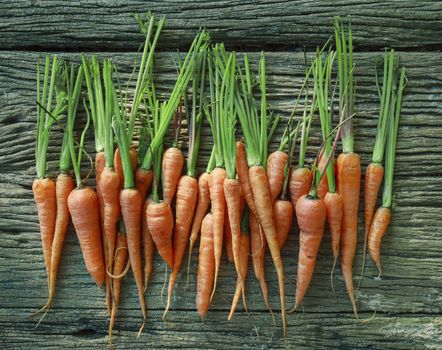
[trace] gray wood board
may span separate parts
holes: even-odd
[[[369,323],[361,324],[353,317],[339,268],[334,281],[336,295],[331,292],[329,275],[332,262],[328,232],[324,237],[313,281],[303,303],[304,313],[290,314],[287,346],[329,348],[437,348],[442,336],[441,312],[442,298],[442,247],[440,238],[442,174],[442,125],[440,121],[442,98],[442,70],[436,53],[399,53],[409,77],[399,131],[392,222],[384,241],[382,260],[384,271],[382,278],[378,280],[372,263],[368,262],[367,275],[357,296],[361,317],[369,317],[375,309],[378,315]],[[76,236],[71,227],[66,240],[54,307],[38,329],[34,329],[37,320],[26,318],[32,310],[44,304],[47,290],[36,211],[30,186],[34,177],[35,83],[36,61],[43,53],[2,51],[0,55],[0,114],[0,269],[0,343],[3,348],[32,347],[103,347],[107,342],[107,320],[104,307],[104,292],[97,289],[86,271]],[[135,285],[131,275],[126,279],[117,327],[121,335],[114,340],[121,347],[210,348],[226,346],[234,348],[280,348],[285,346],[280,329],[281,321],[277,313],[277,330],[273,329],[272,319],[264,307],[259,289],[251,268],[247,284],[250,318],[240,308],[231,323],[226,321],[236,278],[233,266],[223,260],[218,290],[205,324],[200,321],[195,309],[195,275],[198,252],[196,248],[192,260],[190,283],[187,289],[185,272],[179,276],[168,323],[162,323],[161,314],[164,307],[161,296],[165,268],[157,256],[152,284],[147,293],[149,320],[142,337],[135,339],[141,320]],[[355,149],[361,154],[364,168],[370,160],[379,105],[374,80],[374,67],[378,55],[365,53],[355,55],[357,66],[355,73],[358,83],[355,125]],[[269,103],[287,118],[303,78],[303,53],[267,53]],[[293,301],[298,245],[298,229],[294,227],[283,253],[287,279],[287,301],[290,306]],[[176,75],[170,52],[159,54],[155,77],[160,95],[165,96],[170,89]],[[99,53],[100,57],[112,57],[119,66],[123,82],[130,73],[135,53],[113,54]],[[56,129],[51,143],[48,168],[52,176],[56,176],[61,130]],[[268,255],[266,265],[272,305],[278,311],[279,303],[276,276]],[[204,169],[211,145],[210,132],[204,128],[199,170]],[[308,156],[310,162],[319,144],[320,130],[316,120],[313,127]],[[359,243],[355,266],[355,282],[361,263],[363,228],[361,215],[359,230]],[[65,58],[79,61],[79,54],[61,54]],[[91,133],[87,145],[88,150],[93,151]],[[251,53],[254,68],[259,55]],[[79,120],[85,120],[81,112]]]
[[[140,0],[116,1],[99,0],[95,1],[31,0],[3,0],[0,13],[0,47],[6,49],[35,48],[72,50],[76,49],[107,50],[137,50],[142,40],[137,24],[132,17],[132,13],[144,13],[149,10],[158,15],[165,15],[167,19],[164,35],[160,38],[160,47],[172,49],[188,45],[198,28],[205,27],[210,30],[214,38],[226,42],[230,47],[267,48],[280,51],[289,48],[315,47],[324,43],[332,32],[331,19],[335,15],[351,16],[354,27],[354,44],[364,49],[388,46],[403,48],[439,48],[442,31],[442,3],[438,1],[334,1],[330,0],[320,1],[309,0],[301,1],[259,1],[255,0],[241,1],[204,1],[165,0],[148,2]]]

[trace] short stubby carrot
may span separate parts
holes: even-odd
[[[39,221],[42,245],[48,281],[48,285],[49,287],[51,264],[51,256],[52,244],[54,236],[56,215],[56,185],[52,179],[48,178],[42,179],[35,179],[32,188],[37,209]]]
[[[164,201],[171,204],[174,197],[184,164],[184,157],[182,152],[179,148],[175,147],[169,147],[164,153],[162,163],[162,173],[163,193]]]
[[[259,221],[266,237],[267,242],[278,277],[279,290],[281,306],[281,313],[283,324],[283,333],[286,337],[286,322],[284,274],[283,264],[278,243],[276,230],[274,222],[272,206],[266,171],[262,166],[253,166],[249,168],[249,178],[258,215]]]
[[[384,175],[384,169],[381,164],[372,162],[368,166],[366,170],[365,178],[364,195],[364,207],[365,229],[365,242],[364,247],[365,247],[368,235],[373,217],[377,199],[379,191]]]
[[[313,198],[308,195],[304,195],[297,201],[296,210],[296,214],[298,223],[300,230],[300,244],[298,262],[297,280],[296,291],[295,308],[300,304],[310,284],[313,274],[320,245],[324,232],[324,227],[326,216],[326,209],[324,201],[319,198]]]
[[[225,213],[224,224],[224,244],[226,249],[226,253],[227,259],[230,263],[234,263],[233,256],[232,239],[232,235],[230,225],[228,214],[227,210]]]
[[[284,171],[288,158],[288,154],[282,151],[278,150],[273,152],[268,156],[267,165],[267,175],[269,184],[270,196],[271,194],[272,203],[276,200],[279,194],[281,193],[284,181]]]
[[[124,176],[121,159],[120,152],[118,148],[115,149],[114,158],[114,168],[115,172],[117,172],[120,178],[120,185],[122,189],[124,182]],[[138,153],[136,149],[135,148],[131,146],[129,149],[129,153],[131,165],[133,172],[137,167],[138,157]]]
[[[222,253],[223,239],[223,233],[225,210],[226,205],[225,201],[223,185],[226,175],[226,171],[221,168],[216,168],[210,173],[209,184],[210,195],[212,210],[213,234],[215,262],[215,272],[213,288],[211,297],[212,299],[216,289],[219,270]]]
[[[242,194],[248,206],[257,218],[258,215],[255,204],[249,178],[249,169],[248,165],[245,145],[243,142],[237,141],[236,145],[237,157],[237,169],[238,179],[240,183]]]
[[[214,250],[213,231],[213,221],[212,214],[208,213],[204,218],[202,223],[199,253],[197,279],[196,305],[199,314],[202,319],[204,319],[210,304],[210,298],[214,282],[215,264]]]
[[[148,192],[152,184],[153,178],[153,171],[149,170],[146,170],[142,168],[137,168],[135,172],[135,185],[138,191],[140,192],[142,200],[145,200]]]
[[[271,309],[269,302],[269,296],[268,287],[265,276],[265,251],[267,246],[265,236],[261,229],[257,219],[254,214],[250,210],[249,217],[250,234],[251,246],[251,251],[252,263],[255,275],[260,285],[261,290],[263,297],[264,302],[269,311]]]
[[[173,290],[182,262],[186,249],[188,241],[198,194],[198,182],[194,177],[186,175],[180,178],[177,189],[176,196],[176,203],[175,208],[176,218],[174,227],[173,244],[173,266],[169,281],[167,305],[163,315],[163,319],[167,313],[171,303]]]
[[[113,262],[113,276],[120,276],[123,272],[125,268],[128,254],[127,241],[126,235],[119,233],[117,236],[115,250],[115,258]],[[109,332],[109,342],[112,343],[112,332],[115,322],[120,301],[121,295],[121,291],[122,277],[117,277],[113,279],[113,289],[112,287],[113,295],[113,301],[108,332]]]
[[[173,266],[173,253],[172,244],[173,222],[173,216],[170,204],[164,201],[159,203],[154,202],[149,204],[146,210],[146,214],[147,224],[153,240],[159,253],[162,258],[171,269]]]
[[[292,169],[290,174],[289,185],[290,199],[295,210],[297,200],[302,196],[308,194],[310,190],[312,179],[312,173],[310,169],[303,167],[305,168],[300,168]]]
[[[332,251],[335,263],[339,255],[339,247],[341,236],[342,216],[343,210],[342,199],[340,194],[336,192],[333,193],[329,192],[325,195],[324,201],[326,208],[326,213],[327,221],[331,237]]]
[[[125,188],[120,193],[120,199],[121,213],[125,224],[129,257],[131,266],[137,287],[140,304],[140,308],[144,319],[146,319],[146,311],[144,295],[143,275],[142,271],[141,252],[141,237],[140,228],[142,204],[141,194],[135,189]]]
[[[51,266],[49,276],[50,276],[48,306],[52,303],[54,297],[59,263],[61,256],[64,239],[67,231],[70,219],[70,215],[68,207],[68,196],[75,187],[72,177],[66,173],[60,173],[56,182],[56,212],[57,212],[55,224],[55,231],[52,244],[51,259]]]
[[[276,200],[273,205],[273,211],[276,229],[277,234],[277,238],[280,249],[282,249],[287,239],[292,225],[294,210],[291,202],[287,200]]]
[[[102,246],[100,229],[99,206],[98,195],[92,188],[86,187],[73,189],[68,198],[68,206],[76,233],[79,240],[86,267],[91,276],[100,288],[105,280],[105,269],[102,251]]]
[[[343,205],[343,210],[341,232],[341,247],[342,251],[341,263],[341,267],[347,289],[354,313],[357,315],[357,311],[354,296],[353,273],[353,261],[355,256],[357,243],[357,236],[358,214],[360,186],[361,171],[359,154],[353,153],[342,153],[338,156],[337,163],[337,186],[338,192],[341,196]]]
[[[371,224],[368,237],[368,249],[371,257],[373,261],[378,269],[380,275],[382,271],[381,266],[380,254],[381,250],[381,245],[382,239],[385,234],[390,223],[391,217],[391,209],[386,207],[381,207],[377,209]]]
[[[153,198],[149,196],[145,201],[141,217],[141,228],[143,248],[144,262],[144,290],[146,290],[150,280],[153,269],[153,262],[154,256],[155,244],[153,240],[147,224],[146,211],[149,204],[153,202]]]
[[[188,270],[188,276],[190,271],[190,264],[193,248],[194,245],[198,237],[204,217],[206,214],[210,204],[210,197],[209,182],[210,174],[205,171],[198,179],[198,192],[197,203],[192,224],[191,231],[189,239],[189,247]]]

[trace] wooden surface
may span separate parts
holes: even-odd
[[[353,318],[339,268],[334,282],[336,294],[331,292],[329,274],[332,261],[328,233],[324,237],[314,278],[303,304],[304,312],[288,315],[288,339],[282,339],[280,314],[276,314],[277,328],[273,327],[272,319],[262,303],[260,291],[251,270],[247,284],[250,312],[247,316],[240,307],[232,322],[226,321],[235,281],[234,267],[223,261],[218,290],[205,323],[201,322],[195,310],[195,273],[191,274],[187,289],[185,273],[180,275],[167,323],[160,320],[164,306],[161,296],[165,268],[157,257],[152,284],[147,293],[149,320],[143,335],[135,337],[141,321],[133,277],[127,277],[114,340],[118,348],[310,348],[375,349],[396,348],[438,349],[442,341],[442,246],[441,242],[442,208],[442,70],[439,53],[434,51],[440,43],[440,15],[437,3],[395,2],[397,6],[375,3],[349,6],[324,2],[278,2],[273,5],[249,1],[240,5],[250,10],[241,24],[232,20],[233,10],[240,2],[213,2],[189,5],[176,1],[162,1],[150,8],[171,18],[165,37],[161,39],[164,52],[158,56],[156,81],[164,97],[176,77],[172,58],[177,39],[167,42],[176,32],[181,35],[183,45],[190,39],[199,25],[207,25],[231,47],[245,46],[243,52],[261,47],[281,52],[266,52],[269,81],[269,100],[272,107],[287,116],[300,86],[303,72],[303,54],[290,52],[289,46],[320,44],[329,34],[329,17],[334,14],[354,13],[355,32],[364,52],[356,54],[358,88],[355,121],[356,151],[360,153],[365,167],[370,159],[379,104],[374,82],[374,66],[382,46],[390,43],[400,48],[416,47],[416,52],[399,52],[402,64],[408,68],[408,82],[399,132],[392,223],[383,245],[383,277],[378,281],[373,265],[369,261],[366,278],[356,297],[362,318],[370,317],[375,309],[378,315],[371,322],[361,324]],[[36,60],[49,50],[77,51],[90,48],[129,51],[118,53],[99,52],[100,57],[112,57],[122,71],[122,79],[127,78],[141,38],[129,13],[147,10],[145,3],[130,1],[127,7],[116,1],[88,3],[77,0],[66,5],[55,1],[13,1],[0,15],[0,47],[9,50],[0,51],[0,234],[0,348],[106,348],[108,340],[103,291],[97,289],[86,271],[74,230],[70,230],[65,244],[55,304],[40,326],[35,330],[36,319],[28,319],[29,313],[45,303],[47,291],[36,212],[30,187],[34,176],[35,84]],[[283,252],[287,279],[286,287],[288,305],[293,302],[298,246],[297,228],[295,227]],[[305,16],[287,16],[272,27],[265,26],[267,19],[257,10],[268,8],[276,17],[287,8]],[[273,308],[279,308],[276,275],[267,255],[267,274]],[[59,140],[51,143],[48,170],[56,176]],[[204,169],[210,147],[210,134],[205,128],[199,166]],[[316,122],[312,130],[310,158],[317,149],[320,130]],[[355,266],[355,279],[360,266],[362,245],[359,243]],[[67,59],[79,62],[78,52],[60,53]],[[197,254],[196,248],[191,267],[196,270]],[[252,61],[257,62],[257,54],[251,53]],[[53,139],[57,139],[61,132],[56,129]],[[51,12],[58,15],[47,17],[42,14]],[[384,25],[383,29],[375,29],[376,23]],[[358,236],[362,242],[362,224]],[[89,138],[88,150],[94,149]],[[242,27],[242,34],[232,30]],[[263,33],[262,43],[257,33]]]

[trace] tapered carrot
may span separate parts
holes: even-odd
[[[291,201],[278,199],[274,202],[273,207],[273,212],[275,223],[275,227],[277,235],[277,239],[280,249],[282,249],[288,237],[289,232],[291,228],[294,212]]]
[[[371,257],[373,261],[378,269],[380,275],[382,271],[380,263],[380,257],[381,245],[382,239],[386,232],[391,220],[391,209],[388,207],[381,207],[376,210],[370,229],[368,240],[368,249]]]
[[[226,253],[227,259],[230,263],[234,262],[233,254],[232,241],[232,234],[229,220],[228,211],[225,212],[224,225],[224,245],[226,249]]]
[[[153,264],[155,245],[148,227],[146,213],[147,208],[149,204],[153,203],[153,199],[150,195],[145,201],[144,204],[141,217],[142,217],[141,230],[143,247],[144,261],[144,290],[146,290],[150,280],[153,269]]]
[[[153,178],[153,171],[151,170],[146,170],[142,168],[137,168],[135,172],[135,181],[136,187],[140,193],[143,200],[145,200],[148,192],[151,187]]]
[[[213,223],[212,214],[208,213],[203,220],[201,228],[201,235],[199,252],[198,265],[197,281],[196,304],[198,312],[201,318],[204,319],[210,304],[210,298],[214,282],[215,264],[213,230]]]
[[[284,181],[284,169],[286,165],[288,158],[288,154],[281,150],[277,150],[269,155],[267,162],[267,174],[272,203],[276,200],[280,193],[281,193]]]
[[[247,161],[246,150],[245,145],[242,141],[237,141],[236,145],[237,149],[237,167],[238,177],[240,184],[242,193],[245,200],[248,206],[255,216],[256,218],[257,214],[256,207],[254,202],[252,190],[250,184],[248,170],[249,172],[249,167]]]
[[[95,173],[97,192],[101,191],[99,189],[100,178],[106,164],[105,155],[106,154],[102,151],[100,151],[96,153],[95,158]]]
[[[331,237],[332,247],[332,251],[335,263],[338,258],[339,254],[339,245],[341,237],[341,231],[343,210],[342,205],[342,198],[340,194],[336,192],[328,192],[325,197],[324,201],[326,208],[326,213],[327,221]]]
[[[163,202],[154,202],[148,205],[146,212],[147,224],[153,240],[160,255],[166,264],[171,268],[173,267],[173,253],[172,244],[173,222],[173,217],[170,205],[165,201]]]
[[[167,149],[164,153],[163,158],[162,172],[163,184],[163,195],[166,202],[170,204],[173,200],[184,163],[184,157],[180,149],[175,147],[172,147]]]
[[[290,199],[294,208],[296,208],[296,204],[299,198],[309,193],[311,185],[312,177],[311,170],[305,167],[300,168],[296,168],[291,170],[290,176],[289,187],[290,195]]]
[[[326,213],[324,201],[316,196],[312,195],[304,195],[297,201],[296,208],[296,213],[298,224],[300,228],[300,244],[298,262],[298,266],[296,292],[295,308],[300,304],[310,284],[316,263],[317,256],[320,244],[323,236]]]
[[[317,194],[320,198],[324,199],[329,190],[328,181],[327,176],[323,176],[321,179],[319,184],[317,188]],[[318,167],[321,171],[323,170],[326,159],[325,153],[322,153],[321,157],[319,158],[319,162]]]
[[[115,253],[115,257],[113,260],[113,275],[118,276],[122,274],[125,268],[127,260],[128,252],[127,239],[126,235],[122,233],[118,233],[116,240]],[[121,291],[122,277],[113,278],[112,285],[112,294],[113,300],[108,331],[110,344],[112,344],[112,334],[113,328],[115,323],[119,305],[121,296]]]

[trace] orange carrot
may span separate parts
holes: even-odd
[[[202,222],[206,214],[209,207],[210,202],[209,181],[210,175],[207,171],[199,177],[198,182],[198,193],[197,204],[193,220],[189,242],[189,248],[188,271],[189,276],[190,261],[192,254],[193,247],[198,237],[201,227]]]
[[[273,152],[268,156],[267,165],[267,175],[269,183],[269,187],[272,203],[274,203],[278,196],[281,192],[283,187],[284,179],[284,169],[286,165],[288,158],[288,153],[278,150]]]
[[[233,257],[232,238],[232,234],[228,215],[228,211],[225,212],[224,225],[224,240],[226,251],[227,258],[230,263],[234,262]]]
[[[261,290],[266,307],[271,310],[269,302],[268,292],[268,288],[265,276],[265,260],[266,240],[258,221],[254,215],[250,210],[249,219],[251,246],[252,265],[253,265],[255,275],[257,279],[260,284]]]
[[[96,180],[97,194],[99,191],[99,186],[101,175],[103,171],[106,164],[105,155],[106,154],[102,151],[98,152],[97,152],[95,156],[95,176]]]
[[[320,198],[324,199],[329,190],[327,176],[323,176],[321,179],[319,184],[317,188],[317,194]],[[323,152],[319,160],[318,168],[322,171],[326,160],[327,160]]]
[[[365,178],[364,197],[364,209],[365,227],[365,231],[366,235],[368,235],[373,217],[376,203],[380,187],[381,186],[384,174],[384,169],[382,164],[372,162],[368,166],[366,170]]]
[[[208,213],[203,220],[201,228],[201,238],[200,243],[198,264],[197,283],[196,303],[198,312],[201,318],[204,319],[210,304],[210,298],[214,281],[215,265],[214,249],[213,230],[213,223],[212,214]]]
[[[324,201],[326,208],[326,216],[329,229],[331,237],[332,247],[332,251],[334,259],[334,266],[339,256],[339,247],[341,236],[342,214],[343,211],[342,206],[342,199],[340,194],[336,192],[328,192],[325,197]]]
[[[279,200],[274,201],[273,208],[273,212],[275,223],[278,243],[281,250],[282,249],[288,237],[289,232],[292,224],[294,211],[291,202],[287,200]]]
[[[142,199],[145,200],[148,192],[152,184],[153,176],[153,171],[151,170],[146,170],[142,168],[137,168],[135,172],[135,182],[137,190],[140,192],[141,196]]]
[[[115,254],[115,258],[113,262],[113,275],[118,276],[122,274],[125,268],[128,254],[127,239],[126,235],[119,232],[116,239]],[[108,332],[109,334],[109,341],[112,345],[112,332],[115,322],[120,301],[121,293],[121,289],[122,277],[117,277],[113,279],[113,285],[112,289],[113,293],[113,301]]]
[[[170,307],[174,285],[185,253],[192,223],[194,212],[196,206],[198,191],[198,181],[193,177],[185,174],[179,181],[176,196],[176,203],[175,207],[176,211],[176,220],[174,228],[173,247],[173,266],[169,281],[168,292],[168,298],[166,307],[163,316],[164,319]]]
[[[140,235],[140,227],[142,203],[141,195],[138,190],[130,188],[124,188],[120,193],[120,203],[122,216],[125,223],[129,256],[134,278],[136,282],[142,315],[144,320],[147,318],[144,296],[143,276],[141,264]]]
[[[68,206],[68,196],[75,186],[74,182],[71,176],[65,173],[61,173],[57,178],[56,185],[56,212],[55,231],[52,244],[51,261],[51,265],[49,275],[49,296],[47,304],[49,308],[52,303],[55,293],[58,268],[61,256],[64,239],[69,225],[70,217]]]
[[[295,308],[300,304],[309,286],[315,268],[318,251],[323,235],[326,216],[326,208],[323,200],[317,197],[313,197],[309,195],[304,195],[297,201],[296,210],[297,219],[300,230],[300,244],[298,262]]]
[[[35,179],[32,187],[38,214],[43,251],[46,269],[48,277],[48,287],[50,284],[51,256],[52,243],[54,236],[56,213],[57,212],[56,205],[56,184],[49,178],[45,178],[43,179]]]
[[[338,156],[337,163],[337,179],[337,189],[342,199],[342,212],[341,245],[342,251],[341,266],[346,286],[355,315],[357,312],[354,297],[353,274],[353,262],[356,251],[357,239],[358,210],[359,204],[360,180],[361,175],[360,158],[356,153],[342,153]]]
[[[387,207],[381,207],[377,209],[377,210],[372,221],[371,226],[369,231],[368,242],[368,249],[371,257],[377,268],[378,268],[379,274],[381,274],[380,255],[382,238],[383,238],[390,223],[391,217],[391,209]]]
[[[145,212],[148,228],[151,234],[153,240],[159,253],[162,258],[171,269],[173,266],[173,253],[172,244],[173,222],[173,217],[170,205],[166,201],[157,203],[155,202],[149,204]]]
[[[248,206],[255,216],[256,218],[258,215],[256,210],[256,206],[254,202],[252,190],[250,185],[249,176],[249,169],[247,161],[246,150],[245,146],[243,142],[238,141],[236,144],[237,148],[237,168],[238,178],[240,183],[241,189],[242,194]]]
[[[212,299],[216,289],[219,270],[222,252],[223,233],[225,210],[226,203],[225,202],[223,184],[226,177],[226,171],[222,168],[216,167],[210,174],[209,183],[210,197],[212,208],[213,234],[215,262],[215,271],[213,287],[211,298]]]
[[[153,268],[153,264],[155,245],[148,227],[146,213],[147,208],[150,203],[153,203],[153,199],[150,195],[145,201],[141,217],[142,217],[141,229],[142,237],[143,248],[144,260],[144,290],[146,290],[150,280]]]
[[[296,208],[296,204],[299,198],[304,195],[308,194],[310,190],[312,179],[312,174],[310,169],[304,167],[302,168],[291,169],[289,184],[290,199],[292,203],[294,209]]]
[[[91,187],[75,188],[70,194],[68,198],[68,207],[80,244],[86,267],[91,276],[100,288],[105,280],[105,269],[102,251],[99,212],[98,195]]]
[[[171,204],[174,197],[184,164],[184,157],[181,150],[176,147],[170,147],[164,152],[162,164],[162,173],[163,193],[164,201]]]

